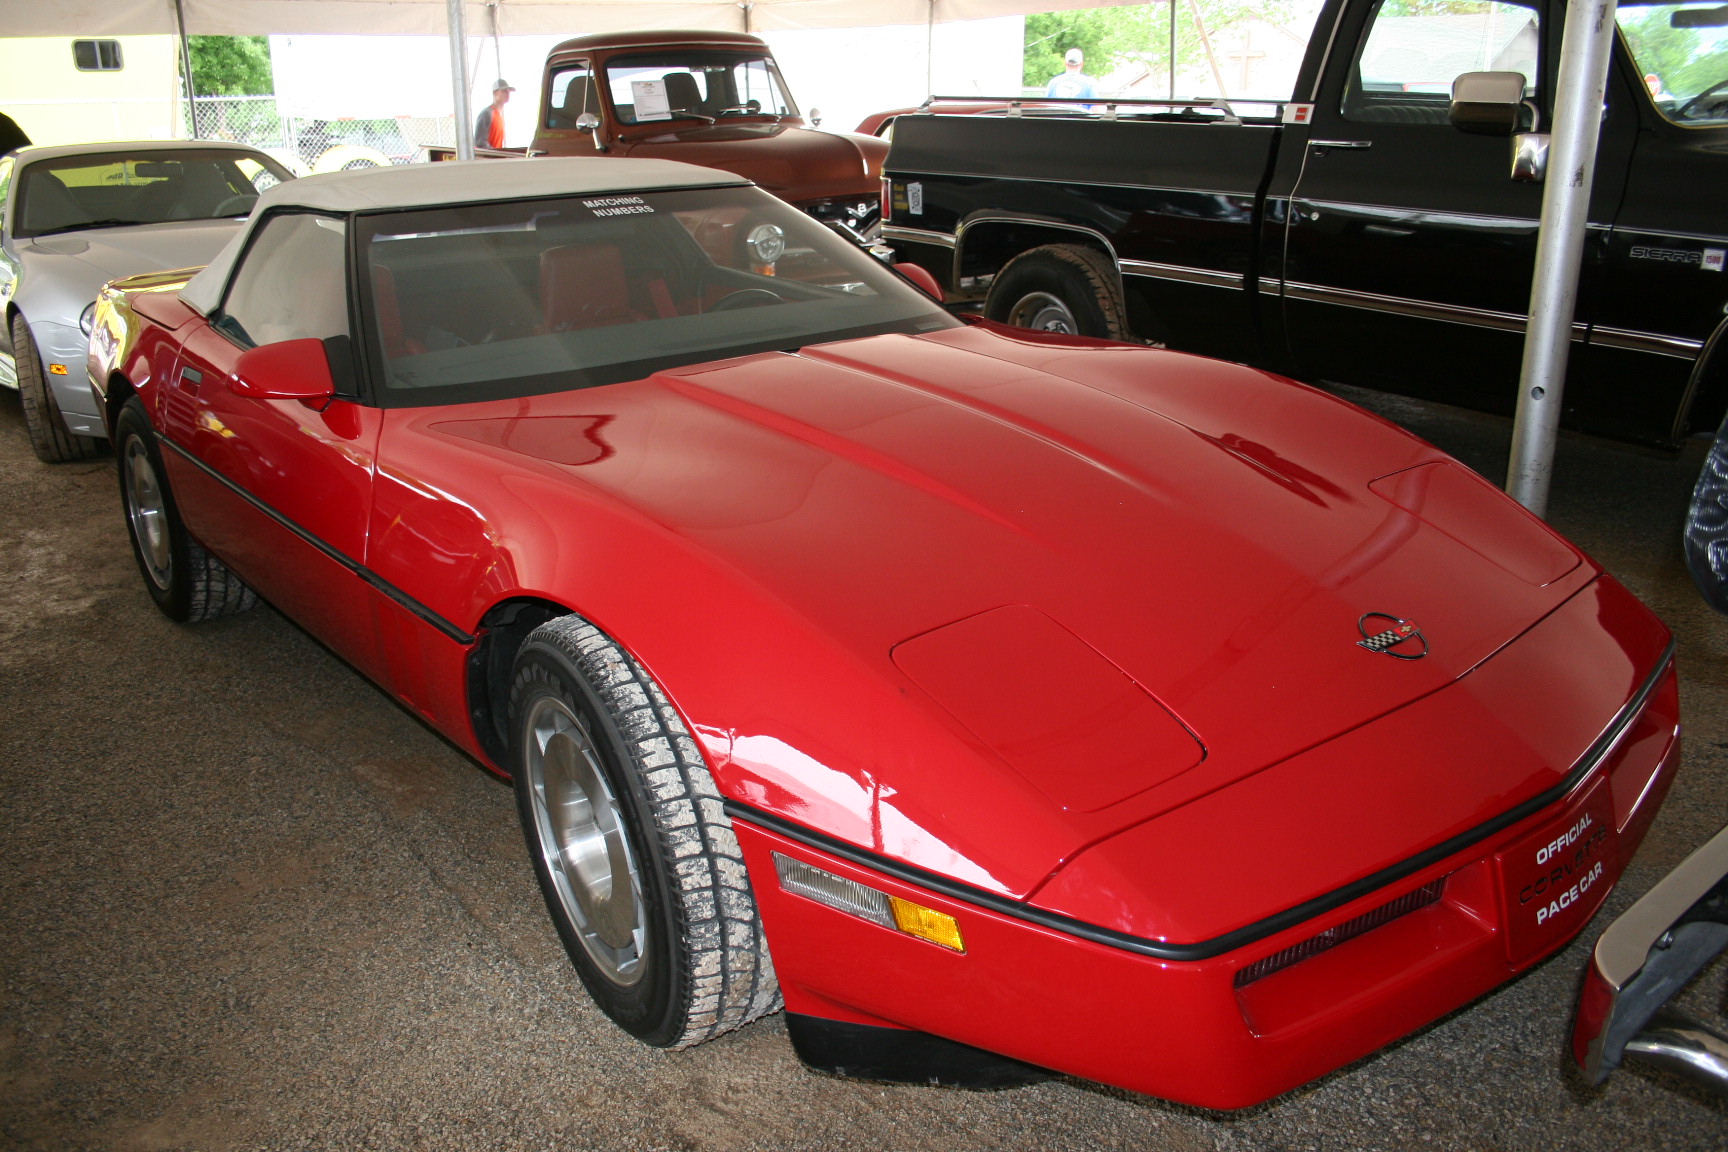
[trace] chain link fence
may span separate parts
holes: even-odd
[[[237,97],[199,97],[194,100],[194,137],[236,141],[268,151],[300,174],[425,161],[427,145],[455,146],[454,116],[330,120],[282,113],[274,96],[245,96]]]

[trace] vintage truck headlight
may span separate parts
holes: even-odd
[[[771,265],[778,261],[785,252],[786,246],[784,231],[777,225],[764,223],[751,230],[747,237],[747,242],[758,264]]]

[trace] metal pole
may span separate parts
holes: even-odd
[[[175,11],[178,33],[178,43],[184,80],[186,105],[188,115],[186,138],[191,139],[197,138],[198,132],[194,99],[193,75],[189,50],[189,41],[186,31],[182,0],[175,0]]]
[[[474,127],[470,99],[471,82],[466,56],[466,40],[464,0],[447,0],[448,33],[455,104],[455,139],[456,155],[459,160],[471,160],[475,157],[473,138]]]
[[[1546,513],[1577,294],[1577,289],[1605,92],[1607,67],[1615,29],[1616,0],[1574,0],[1566,16],[1551,140],[1507,484],[1508,493],[1539,517]]]
[[[1168,99],[1175,101],[1176,56],[1177,48],[1176,21],[1176,12],[1177,0],[1170,0],[1168,26],[1169,53],[1168,64]]]

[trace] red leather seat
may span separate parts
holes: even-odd
[[[566,246],[547,249],[540,256],[540,292],[543,320],[547,331],[555,332],[635,322],[647,318],[633,307],[622,252],[615,244],[589,246]]]

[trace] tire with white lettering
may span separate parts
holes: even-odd
[[[1078,244],[1055,244],[1032,249],[1014,258],[993,280],[984,308],[988,319],[1035,330],[1120,340],[1130,338],[1119,273],[1098,250]]]
[[[680,1049],[712,1038],[779,1008],[780,996],[739,844],[699,748],[658,686],[627,652],[583,618],[571,615],[548,621],[530,633],[516,657],[509,701],[510,757],[520,816],[536,876],[562,942],[592,999],[619,1026],[652,1046]]]
[[[30,443],[37,457],[45,463],[60,463],[89,458],[99,453],[103,444],[98,440],[73,434],[67,428],[64,417],[47,379],[38,349],[25,318],[18,314],[12,320],[11,337],[22,412]]]
[[[162,465],[160,451],[144,405],[135,395],[124,406],[114,428],[120,492],[134,553],[147,590],[160,611],[176,622],[197,622],[241,612],[257,604],[257,594],[186,533]]]

